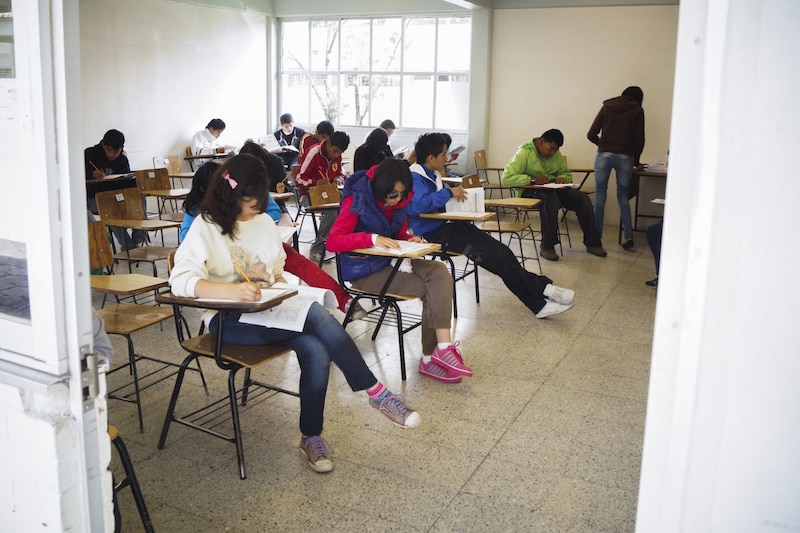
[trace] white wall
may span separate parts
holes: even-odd
[[[80,0],[83,139],[85,146],[96,144],[107,129],[116,128],[126,134],[126,150],[133,168],[150,168],[153,157],[174,154],[184,155],[193,134],[204,127],[211,118],[222,118],[228,126],[222,138],[232,145],[240,146],[246,138],[262,136],[270,127],[267,123],[267,71],[270,28],[266,15],[160,0]]]
[[[494,15],[492,50],[490,111],[487,153],[490,166],[504,166],[514,154],[518,146],[550,128],[560,129],[566,138],[561,152],[568,156],[571,167],[593,167],[596,147],[587,140],[586,133],[605,99],[619,95],[627,86],[637,85],[643,88],[646,123],[646,143],[642,162],[654,162],[666,154],[669,144],[678,10],[678,6],[633,7],[513,9],[495,10]],[[610,225],[620,217],[614,193],[616,182],[612,177],[605,218]]]

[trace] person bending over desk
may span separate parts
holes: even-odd
[[[548,183],[572,183],[572,175],[559,150],[564,141],[563,133],[556,129],[550,129],[537,138],[520,146],[510,162],[505,167],[502,177],[503,186],[513,187],[516,196],[539,198],[542,202],[540,208],[542,239],[540,255],[549,260],[556,262],[559,258],[554,248],[559,241],[558,228],[559,209],[562,207],[575,212],[584,235],[583,242],[588,253],[604,258],[608,253],[603,249],[600,236],[596,226],[592,204],[587,194],[577,189],[567,188],[551,190],[525,189],[520,188],[529,185],[542,185]]]
[[[98,144],[84,149],[84,157],[87,199],[87,207],[92,214],[98,214],[95,196],[98,192],[136,187],[135,176],[122,180],[96,181],[94,180],[102,180],[109,175],[130,173],[130,163],[124,152],[125,136],[120,130],[112,129],[106,132]],[[133,230],[131,235],[125,228],[112,227],[111,232],[119,243],[121,252],[141,246],[146,240],[146,232],[139,230]]]
[[[318,123],[314,131],[304,134],[300,142],[299,153],[299,160],[301,164],[304,160],[305,156],[313,146],[320,144],[324,140],[329,139],[334,132],[334,125],[326,120]]]
[[[511,292],[531,310],[537,318],[544,318],[565,312],[573,306],[575,291],[555,286],[551,279],[528,271],[521,266],[511,250],[505,245],[468,222],[462,221],[447,222],[429,219],[411,218],[410,225],[415,235],[421,236],[430,242],[440,243],[444,250],[464,254],[477,265],[500,277]],[[415,145],[416,163],[410,167],[414,182],[409,217],[417,217],[425,213],[445,213],[445,204],[452,198],[463,200],[467,194],[463,187],[445,188],[441,178],[446,159],[446,140],[440,133],[429,133],[421,135]]]
[[[219,141],[219,138],[226,128],[225,122],[222,119],[214,118],[207,124],[206,128],[195,133],[191,142],[192,155],[211,154],[223,152],[226,150],[226,146]],[[200,159],[195,162],[201,165],[211,159]]]
[[[387,292],[421,299],[423,305],[421,329],[423,354],[418,367],[420,374],[445,383],[457,383],[465,376],[472,376],[472,370],[464,364],[462,355],[458,349],[459,342],[453,343],[451,336],[451,323],[454,282],[444,263],[423,259],[411,259],[410,264],[402,263],[395,274],[391,258],[383,256],[352,256],[346,252],[357,249],[378,246],[389,249],[399,249],[398,240],[425,243],[425,238],[408,235],[406,214],[412,195],[413,183],[408,164],[401,160],[390,158],[368,170],[355,173],[347,179],[343,192],[341,208],[327,243],[328,251],[339,253],[342,276],[356,288],[373,293],[380,293],[390,276],[395,275]]]
[[[178,297],[225,298],[245,302],[259,301],[262,289],[251,281],[282,282],[285,257],[278,230],[270,217],[264,213],[268,192],[266,172],[260,161],[252,155],[242,154],[231,158],[213,174],[196,219],[175,254],[175,262],[169,280],[172,292]],[[421,419],[418,413],[406,405],[403,398],[390,392],[372,373],[350,336],[325,308],[315,302],[311,305],[301,332],[239,322],[233,312],[220,332],[218,315],[206,316],[209,333],[222,336],[222,341],[240,344],[261,345],[282,342],[295,351],[300,365],[300,446],[311,469],[317,472],[330,472],[333,468],[331,448],[322,436],[326,395],[332,361],[342,371],[352,391],[366,391],[369,404],[402,428],[416,428]]]

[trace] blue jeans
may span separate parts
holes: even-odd
[[[339,367],[353,391],[365,390],[376,384],[377,380],[364,361],[353,341],[342,327],[324,307],[314,302],[309,311],[302,333],[237,322],[241,313],[229,313],[226,317],[223,334],[223,341],[240,344],[255,345],[283,342],[296,352],[301,370],[299,393],[301,410],[300,417],[300,431],[307,436],[320,435],[323,429],[324,409],[331,360]],[[211,320],[209,330],[215,334],[218,330],[218,316]]]
[[[595,172],[596,192],[594,210],[596,226],[598,231],[602,235],[604,219],[604,210],[606,201],[608,184],[611,170],[615,170],[617,185],[617,201],[619,206],[622,222],[623,232],[626,240],[633,238],[633,233],[629,197],[629,190],[633,174],[633,156],[609,152],[598,152],[595,161]]]

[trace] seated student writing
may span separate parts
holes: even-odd
[[[343,183],[344,175],[342,168],[342,153],[349,147],[350,137],[345,133],[337,130],[330,137],[319,144],[311,147],[305,156],[295,180],[295,185],[300,188],[303,195],[303,201],[307,206],[309,202],[307,194],[308,188],[315,186],[320,182]],[[311,247],[309,256],[312,261],[320,262],[325,252],[325,241],[336,218],[336,212],[328,211],[321,218],[316,239]]]
[[[252,141],[248,140],[244,144],[239,150],[239,154],[247,153],[255,156],[259,158],[265,166],[270,182],[269,188],[270,192],[281,193],[286,190],[285,183],[287,172],[284,167],[282,159],[276,155],[270,153],[269,151]],[[292,221],[284,200],[273,200],[280,209],[283,225],[291,225]]]
[[[330,137],[334,132],[334,125],[326,120],[318,123],[314,131],[306,134],[301,138],[299,149],[299,161],[302,163],[306,155],[312,147],[319,144]]]
[[[193,135],[191,142],[192,155],[211,154],[226,152],[226,146],[218,139],[227,127],[223,119],[213,118],[207,125],[205,129],[200,130]],[[211,159],[199,159],[194,162],[201,165]]]
[[[330,251],[340,253],[340,264],[343,278],[359,289],[379,293],[393,270],[392,259],[384,256],[353,257],[345,252],[360,248],[369,248],[373,245],[393,249],[399,248],[397,241],[426,242],[423,238],[410,236],[407,231],[406,213],[412,195],[412,178],[406,162],[390,158],[368,170],[352,174],[345,183],[340,213],[331,231],[327,246]],[[451,323],[453,291],[453,279],[443,263],[424,259],[411,259],[410,270],[398,270],[388,289],[390,293],[420,298],[423,304],[421,329],[422,333],[423,355],[418,368],[420,374],[447,383],[460,382],[462,376],[472,376],[472,370],[464,364],[457,342],[453,343],[451,337]]]
[[[99,182],[93,180],[102,180],[106,175],[121,174],[126,174],[131,172],[129,161],[124,152],[125,136],[120,130],[112,129],[106,132],[98,144],[84,149],[84,157],[87,199],[87,207],[91,213],[98,214],[95,196],[97,192],[129,188],[136,188],[136,182],[133,175],[128,179]],[[126,251],[143,245],[147,238],[145,232],[141,230],[132,230],[130,235],[125,228],[111,227],[111,232],[119,243],[121,251]]]
[[[213,174],[196,219],[175,254],[175,263],[169,279],[172,292],[177,296],[232,299],[244,302],[257,301],[261,295],[260,286],[250,281],[282,282],[285,256],[278,231],[273,221],[264,211],[268,196],[268,184],[264,167],[256,157],[245,154],[231,158]],[[300,367],[300,447],[307,457],[310,468],[318,472],[332,471],[331,449],[322,437],[325,399],[328,385],[331,361],[338,366],[353,391],[366,390],[371,406],[377,409],[394,423],[405,428],[416,427],[420,421],[420,414],[406,406],[402,397],[392,394],[370,371],[352,340],[342,327],[324,307],[314,302],[309,310],[303,331],[298,332],[241,323],[234,313],[220,332],[218,317],[214,316],[209,323],[209,332],[222,336],[224,342],[255,345],[283,342],[296,352]]]
[[[421,236],[431,242],[438,242],[447,250],[464,254],[477,265],[501,277],[505,285],[539,318],[544,318],[565,312],[572,307],[575,296],[574,291],[556,286],[550,279],[525,270],[508,247],[468,222],[462,221],[445,222],[431,219],[411,218],[411,226],[415,235]],[[467,194],[463,187],[445,188],[441,178],[446,158],[446,142],[444,137],[436,132],[420,135],[415,147],[416,163],[410,167],[414,181],[409,216],[416,217],[424,213],[444,212],[446,202],[452,198],[465,199]]]
[[[286,242],[282,242],[283,248],[286,255],[284,270],[296,276],[308,286],[331,290],[337,299],[338,307],[345,314],[354,299],[340,286],[336,280],[314,263],[310,261]],[[184,240],[200,209],[201,204],[212,175],[219,168],[219,164],[215,162],[208,162],[199,168],[192,181],[192,187],[184,202],[185,213],[180,230],[180,242]],[[277,204],[272,197],[268,194],[266,212],[276,224],[281,225],[283,215]],[[364,315],[365,311],[358,304],[353,316],[359,317]]]

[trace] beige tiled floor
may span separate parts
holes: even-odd
[[[118,426],[131,454],[156,530],[169,532],[252,531],[634,531],[656,293],[642,284],[653,276],[652,258],[640,233],[634,252],[626,252],[607,238],[608,258],[589,256],[580,245],[579,225],[572,219],[573,246],[558,263],[542,262],[546,273],[559,285],[574,288],[577,294],[576,306],[566,314],[539,321],[493,276],[483,271],[480,277],[481,304],[476,305],[472,280],[459,283],[459,318],[453,329],[476,376],[450,386],[419,377],[415,367],[420,354],[419,331],[407,335],[408,381],[401,382],[394,331],[387,327],[373,344],[367,324],[355,323],[348,328],[376,375],[422,413],[423,423],[413,431],[396,428],[368,406],[364,393],[352,393],[338,370],[333,371],[327,399],[325,436],[336,451],[334,472],[323,475],[311,472],[297,448],[298,401],[280,394],[254,403],[242,412],[248,479],[238,478],[234,446],[173,424],[165,450],[156,447],[173,382],[170,378],[144,392],[145,433],[138,433],[135,405],[109,401],[110,421]],[[161,331],[142,332],[133,337],[139,352],[179,361],[184,357],[169,321]],[[297,361],[286,357],[258,372],[261,380],[297,388]],[[190,375],[178,408],[198,407],[207,403],[197,376]],[[129,490],[120,493],[124,532],[142,530]],[[226,394],[224,374],[207,361],[204,366],[214,398]],[[125,345],[116,338],[117,361],[125,357]],[[120,373],[110,376],[111,385],[125,377]],[[616,237],[616,227],[608,227],[606,237]],[[114,458],[112,466],[119,476],[120,466]]]

